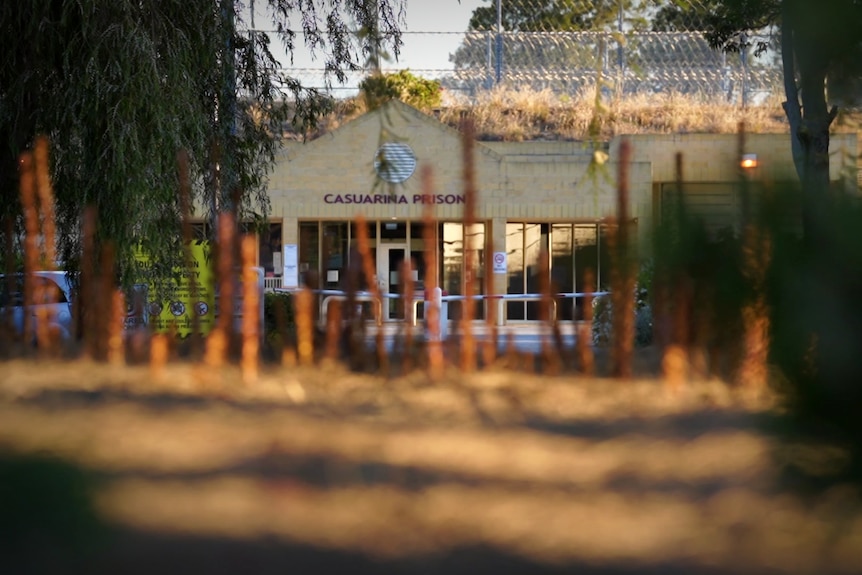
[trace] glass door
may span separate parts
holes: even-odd
[[[384,297],[383,306],[383,321],[404,320],[404,302],[399,298],[386,298],[385,294],[403,294],[403,278],[400,277],[402,265],[408,253],[408,244],[379,244],[377,252],[377,277],[379,289]]]

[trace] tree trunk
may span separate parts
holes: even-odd
[[[804,153],[801,143],[797,135],[801,122],[801,109],[799,99],[798,88],[796,82],[796,70],[794,48],[794,35],[787,3],[783,4],[781,32],[781,47],[784,87],[786,100],[783,104],[783,108],[788,119],[791,137],[792,156],[799,180],[804,180],[805,167]]]
[[[797,20],[789,2],[783,2],[781,43],[786,101],[783,106],[789,121],[794,164],[802,185],[802,216],[804,239],[817,245],[827,224],[830,176],[829,171],[829,128],[837,113],[836,109],[828,110],[825,92],[826,74],[828,62],[817,45],[817,39],[805,35],[804,22],[797,26]]]

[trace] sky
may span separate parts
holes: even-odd
[[[460,43],[467,28],[473,9],[488,2],[480,0],[411,0],[406,0],[406,21],[404,44],[401,61],[411,69],[450,69],[452,64],[448,61],[449,54],[454,53]],[[422,34],[422,32],[446,32],[446,34]]]
[[[406,21],[403,31],[403,44],[398,61],[383,62],[383,70],[407,68],[423,77],[436,77],[453,68],[448,59],[461,42],[473,11],[477,6],[488,5],[489,0],[429,0],[405,0],[405,15]],[[294,68],[302,70],[310,68],[322,69],[323,65],[320,61],[315,62],[303,48],[294,53]],[[272,24],[262,10],[265,0],[259,0],[256,4],[255,28],[259,29],[272,28]],[[276,56],[287,68],[290,61],[283,51],[279,52],[280,44],[274,40],[271,45]],[[295,75],[302,77],[307,74],[303,72]],[[313,78],[315,74],[308,74]]]

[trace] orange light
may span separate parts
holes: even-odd
[[[744,154],[740,161],[740,167],[746,170],[750,170],[758,167],[758,160],[756,154]]]

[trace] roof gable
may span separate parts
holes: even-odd
[[[321,153],[320,148],[325,148],[328,153],[338,153],[341,145],[349,145],[359,140],[367,140],[369,135],[374,134],[377,146],[368,152],[372,155],[379,145],[388,141],[411,141],[418,145],[429,139],[438,140],[443,139],[451,149],[461,150],[462,135],[460,131],[413,107],[398,100],[391,100],[379,108],[364,114],[313,140],[301,143],[289,144],[291,160],[300,159],[306,153]],[[477,152],[499,161],[503,156],[478,141],[474,141],[474,146]],[[354,148],[353,152],[359,151]]]

